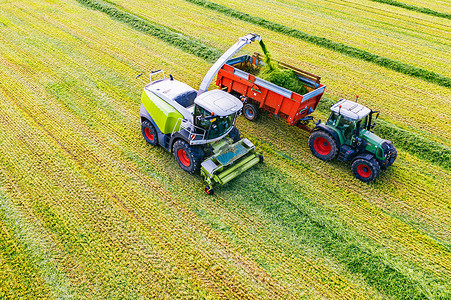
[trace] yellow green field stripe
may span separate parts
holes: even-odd
[[[451,19],[451,15],[450,13],[446,13],[433,10],[429,8],[416,6],[415,5],[407,4],[402,2],[391,0],[370,0],[372,1],[390,5],[400,7],[409,10],[426,14],[443,18],[450,19]]]
[[[385,57],[441,74],[450,78],[451,72],[448,67],[451,61],[445,50],[449,47],[448,37],[451,31],[446,21],[403,10],[399,8],[373,3],[369,1],[343,0],[326,1],[320,0],[316,1],[310,0],[304,1],[286,0],[282,2],[268,2],[257,0],[249,0],[248,5],[252,7],[252,14],[289,27],[300,30],[309,34],[323,37],[336,42],[351,46]],[[215,3],[239,10],[243,10],[238,0],[227,1],[221,0],[216,0]]]
[[[21,298],[24,299],[45,299],[49,297],[50,293],[48,286],[46,286],[44,279],[35,266],[31,263],[26,251],[21,243],[12,232],[15,228],[8,228],[4,222],[6,217],[3,209],[0,209],[0,283],[0,298],[5,299]],[[0,205],[5,201],[5,196],[0,193]]]
[[[76,0],[80,3],[92,9],[104,12],[115,19],[130,25],[136,29],[158,38],[186,52],[196,54],[196,55],[205,59],[210,62],[214,62],[221,54],[221,52],[201,42],[188,37],[180,33],[159,25],[157,24],[153,24],[136,16],[136,15],[125,12],[118,9],[114,6],[104,1],[88,0]]]
[[[312,35],[290,27],[280,24],[246,13],[212,2],[204,0],[186,0],[186,1],[226,15],[243,21],[263,27],[282,34],[300,39],[331,50],[375,64],[410,76],[418,78],[446,87],[451,88],[451,78],[436,73],[422,68],[412,66],[402,62],[371,53],[367,51],[363,50],[327,39],[322,37]]]

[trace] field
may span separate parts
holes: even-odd
[[[451,299],[451,21],[451,3],[446,1],[306,0],[248,0],[245,5],[235,0],[179,0],[150,2],[143,0],[66,0],[16,1],[0,0],[0,299],[110,298],[291,299]],[[353,100],[358,93],[360,102],[382,113],[375,133],[393,141],[398,151],[398,160],[374,182],[366,185],[353,177],[348,163],[319,161],[308,149],[308,133],[266,114],[255,123],[240,117],[237,124],[242,134],[256,144],[266,161],[215,191],[215,196],[207,196],[200,176],[183,173],[171,153],[145,143],[140,131],[139,109],[141,92],[145,83],[135,78],[138,73],[160,69],[197,89],[209,67],[227,48],[249,32],[260,34],[274,58],[321,76],[327,88],[320,107],[314,114],[316,120],[327,118],[329,104],[341,98]],[[257,43],[245,47],[240,54],[261,51]]]

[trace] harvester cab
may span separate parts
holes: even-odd
[[[205,191],[209,194],[213,194],[213,186],[216,182],[223,185],[264,159],[256,153],[254,145],[247,138],[242,138],[235,125],[236,119],[243,106],[240,100],[226,92],[221,90],[207,90],[215,74],[227,60],[242,47],[260,37],[252,34],[242,38],[223,55],[210,69],[201,84],[199,91],[182,82],[175,80],[171,74],[169,78],[164,78],[164,73],[160,70],[152,72],[150,76],[150,83],[145,86],[141,99],[142,103],[140,110],[142,133],[146,141],[152,145],[159,145],[174,154],[176,160],[182,169],[189,173],[200,172],[206,183]],[[163,78],[151,80],[161,73]]]
[[[331,113],[326,123],[318,123],[309,138],[309,146],[313,154],[320,159],[327,161],[337,157],[341,161],[351,161],[352,170],[356,178],[366,182],[373,181],[380,173],[381,169],[385,169],[389,166],[393,164],[397,156],[397,151],[390,141],[382,139],[371,131],[375,126],[375,121],[379,115],[379,111],[374,111],[356,102],[343,99],[331,106]]]

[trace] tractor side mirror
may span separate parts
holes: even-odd
[[[376,113],[376,115],[375,119],[378,119],[380,112],[381,111],[375,111],[372,113]]]

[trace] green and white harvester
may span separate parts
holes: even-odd
[[[245,45],[261,38],[257,35],[250,34],[242,38],[219,58],[207,73],[202,82],[198,91],[184,83],[176,80],[171,76],[165,79],[163,70],[153,71],[150,76],[150,82],[145,87],[141,98],[142,102],[140,112],[142,133],[146,141],[152,145],[159,145],[168,151],[172,152],[181,168],[189,173],[195,173],[199,171],[206,184],[205,191],[209,194],[213,194],[213,187],[214,183],[225,184],[256,164],[263,161],[263,157],[256,152],[254,144],[245,138],[241,138],[240,134],[235,125],[236,119],[243,107],[243,102],[223,90],[214,90],[208,91],[209,85],[216,74],[226,61]],[[158,74],[162,75],[163,79],[153,80]]]

